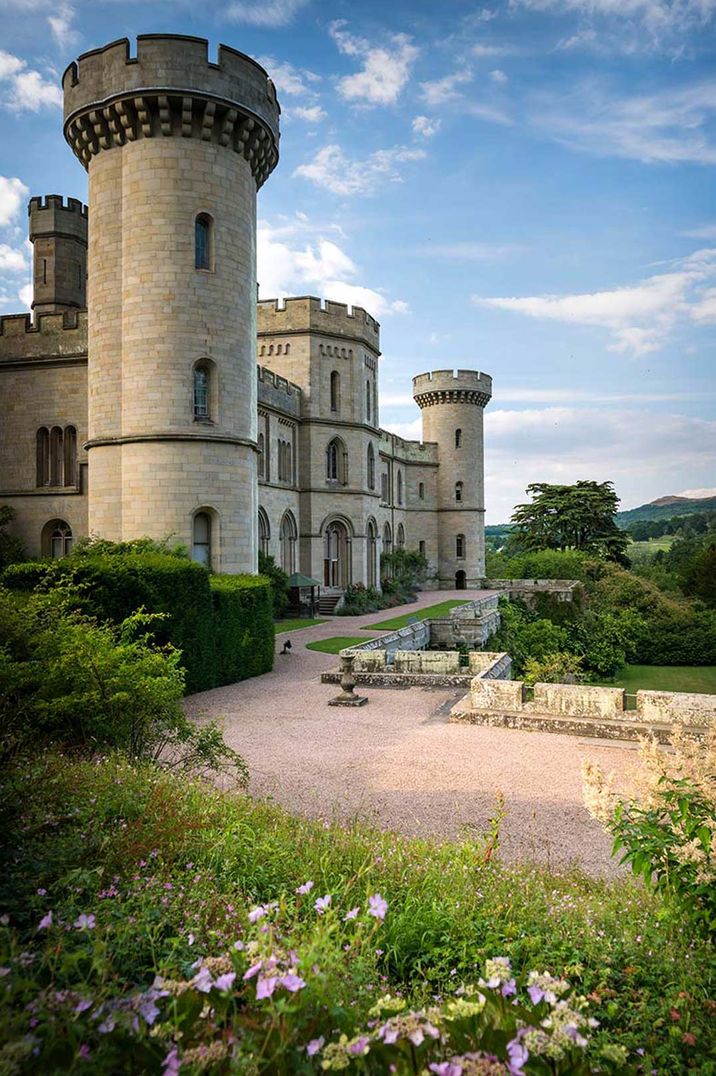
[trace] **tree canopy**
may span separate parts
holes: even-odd
[[[511,536],[519,547],[527,551],[548,549],[579,550],[619,563],[628,564],[625,552],[630,537],[617,526],[614,518],[619,502],[612,483],[581,480],[573,485],[533,483],[526,488],[532,499],[531,503],[517,505],[511,520],[518,530]]]

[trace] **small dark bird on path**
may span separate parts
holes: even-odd
[[[288,639],[283,643],[283,648],[279,654],[284,655],[290,654],[292,649],[292,645],[290,639]]]

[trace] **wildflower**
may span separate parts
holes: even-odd
[[[428,1067],[430,1072],[438,1076],[462,1076],[463,1068],[458,1062],[446,1061],[444,1062],[432,1062]]]
[[[41,920],[37,928],[38,931],[41,930],[49,929],[53,922],[53,912],[50,910]]]
[[[177,1048],[173,1047],[165,1057],[163,1061],[163,1065],[162,1076],[178,1076],[181,1064]]]
[[[257,980],[256,991],[256,999],[259,1000],[272,996],[275,989],[278,979],[275,975],[268,977],[261,977]]]
[[[520,1072],[529,1059],[529,1051],[521,1041],[519,1036],[509,1042],[506,1047],[510,1064],[510,1069],[511,1073],[516,1074]]]
[[[536,1005],[544,998],[545,994],[541,987],[535,984],[529,985],[527,991],[532,1003]]]
[[[350,1042],[347,1047],[347,1052],[354,1056],[365,1056],[369,1051],[369,1045],[370,1039],[366,1036],[359,1036],[359,1037]]]
[[[188,938],[188,945],[191,946],[193,945],[195,940],[195,936],[193,933],[189,933]]]
[[[326,895],[317,899],[314,904],[314,908],[318,914],[322,914],[327,911],[331,904],[331,894],[326,894]]]
[[[85,929],[89,930],[95,928],[95,916],[92,914],[88,915],[83,912],[77,919],[74,924],[74,928],[81,930]]]
[[[266,906],[257,906],[250,911],[248,915],[249,922],[253,924],[266,915]]]
[[[385,917],[388,905],[386,900],[382,897],[380,893],[377,893],[370,897],[369,898],[369,905],[368,914],[382,921]]]
[[[192,982],[193,987],[201,992],[209,993],[213,984],[213,980],[210,972],[207,967],[202,967]]]
[[[310,892],[314,885],[313,881],[310,880],[305,883],[297,888],[295,892],[300,895],[305,895]]]
[[[112,1032],[116,1026],[116,1022],[114,1017],[110,1014],[98,1027],[98,1032],[102,1034],[107,1034]]]
[[[485,968],[485,974],[487,978],[485,985],[492,989],[496,988],[511,979],[511,966],[509,958],[505,957],[497,957],[486,961]]]
[[[322,1035],[320,1038],[310,1040],[306,1047],[306,1053],[310,1058],[320,1051],[326,1041]]]
[[[80,999],[75,1006],[74,1011],[77,1015],[81,1013],[92,1007],[93,1002],[89,999]]]
[[[345,922],[352,920],[356,918],[360,911],[360,907],[354,907],[346,913],[342,920]]]
[[[236,977],[236,972],[229,972],[219,976],[213,984],[215,989],[222,991],[230,989]]]
[[[41,896],[45,896],[47,894],[47,890],[46,889],[41,887],[37,889],[37,895]]]
[[[237,940],[234,944],[233,948],[239,951],[240,951],[244,949],[244,945],[243,941],[239,940]]]
[[[89,1060],[91,1055],[91,1051],[89,1045],[84,1042],[80,1047],[78,1054],[79,1058],[84,1061]]]
[[[247,969],[243,976],[244,981],[251,979],[254,976],[261,970],[262,966],[262,961],[259,961]]]
[[[281,977],[280,982],[283,987],[290,992],[297,992],[306,986],[305,981],[293,971],[290,971],[289,973]]]
[[[0,978],[2,978],[10,974],[11,970],[9,967],[8,967],[2,966],[4,967],[0,967]]]
[[[160,1012],[154,1001],[151,997],[146,997],[140,1003],[140,1012],[145,1021],[149,1026],[153,1025]]]

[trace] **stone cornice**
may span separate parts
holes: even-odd
[[[222,435],[201,434],[201,435],[177,432],[158,432],[151,434],[132,434],[124,436],[90,439],[83,444],[83,448],[88,451],[94,448],[101,447],[116,446],[128,444],[148,443],[185,442],[230,444],[248,447],[258,454],[258,448],[257,443],[249,439]]]

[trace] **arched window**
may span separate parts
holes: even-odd
[[[74,426],[67,426],[64,431],[64,475],[63,484],[66,486],[72,486],[76,485],[77,478],[76,473],[76,430]]]
[[[48,486],[50,481],[50,435],[49,431],[46,427],[42,427],[37,431],[36,438],[36,484],[38,488]]]
[[[336,371],[332,371],[330,377],[330,408],[331,412],[338,412],[340,408],[340,374]]]
[[[257,463],[258,477],[263,479],[265,475],[265,438],[263,433],[259,433],[257,438],[258,452],[258,459]]]
[[[397,504],[402,506],[403,500],[403,481],[402,472],[398,470],[397,479]]]
[[[375,460],[375,455],[372,443],[369,443],[367,451],[367,483],[369,489],[374,490],[376,483]]]
[[[369,424],[371,421],[371,415],[372,409],[371,405],[372,399],[372,391],[371,384],[370,380],[366,380],[366,420]]]
[[[193,408],[195,420],[208,420],[210,417],[210,373],[208,365],[201,363],[194,367],[193,376]]]
[[[392,533],[390,524],[386,522],[383,529],[383,554],[389,554],[392,552]]]
[[[458,534],[456,537],[456,559],[465,559],[465,538],[464,534]]]
[[[418,488],[418,495],[420,500],[424,500],[425,492],[425,487],[423,482],[420,482]]]
[[[195,269],[211,270],[213,266],[213,219],[207,214],[201,214],[196,217],[195,224]]]
[[[426,542],[423,540],[419,540],[419,552],[421,556],[426,557]]]
[[[368,520],[367,529],[367,585],[370,587],[376,587],[378,582],[377,559],[377,540],[378,534],[376,522],[372,518]]]
[[[64,458],[63,447],[63,431],[61,427],[55,425],[50,432],[50,478],[49,482],[50,486],[58,487],[63,485]]]
[[[459,481],[455,483],[455,501],[459,503],[462,502],[463,496],[463,481]]]
[[[346,524],[339,520],[334,520],[325,527],[324,534],[324,585],[330,587],[345,587],[350,584],[352,577],[352,549],[351,538]]]
[[[260,507],[258,513],[258,529],[259,551],[264,554],[269,554],[270,532],[270,526],[267,514],[264,509]]]
[[[405,532],[403,524],[399,524],[397,529],[396,544],[398,549],[404,549],[406,543]]]
[[[282,570],[289,575],[293,574],[296,570],[296,561],[295,552],[297,536],[297,529],[295,520],[293,514],[289,511],[284,513],[281,521],[279,538],[281,554],[280,558]]]
[[[64,556],[71,552],[73,538],[71,528],[64,520],[55,519],[48,522],[43,529],[41,543],[43,554],[56,558]]]
[[[199,512],[194,516],[193,523],[192,552],[192,560],[209,568],[211,563],[211,518],[207,512]]]
[[[326,450],[326,477],[328,481],[337,482],[344,485],[347,484],[347,454],[343,442],[338,438],[334,438],[329,443]]]
[[[459,427],[455,431],[455,447],[459,449],[462,445],[462,431]]]
[[[384,471],[381,475],[381,500],[385,503],[387,503],[389,499],[389,475]]]
[[[290,442],[286,442],[286,480],[289,484],[293,482],[292,462],[292,446]]]

